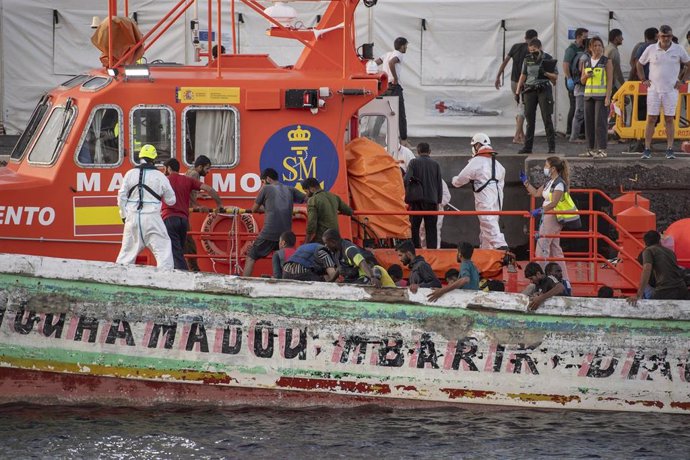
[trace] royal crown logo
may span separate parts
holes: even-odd
[[[298,142],[309,141],[311,137],[311,133],[309,130],[305,130],[301,129],[301,125],[298,125],[296,129],[288,131],[287,137],[290,142]]]

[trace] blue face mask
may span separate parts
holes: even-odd
[[[551,176],[550,169],[545,167],[543,171],[544,172],[544,176],[546,177],[550,177]]]

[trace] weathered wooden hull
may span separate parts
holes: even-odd
[[[642,302],[635,308],[620,300],[558,299],[542,308],[539,314],[527,314],[524,296],[499,293],[456,292],[433,304],[425,304],[425,291],[414,295],[403,289],[377,290],[328,284],[262,280],[178,272],[162,272],[150,267],[123,267],[114,264],[0,254],[0,403],[26,401],[35,403],[170,404],[352,405],[373,403],[417,406],[460,403],[572,409],[652,411],[686,413],[690,408],[690,302]]]

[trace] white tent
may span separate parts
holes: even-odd
[[[621,49],[624,73],[628,70],[627,62],[632,48],[647,27],[669,23],[684,44],[690,18],[687,0],[663,0],[656,2],[637,0],[579,0],[575,2],[556,0],[380,0],[374,8],[368,9],[361,5],[358,10],[358,43],[374,41],[377,55],[389,50],[396,36],[406,36],[410,43],[404,64],[403,75],[410,136],[469,136],[480,129],[494,135],[511,136],[514,128],[514,103],[510,93],[509,77],[510,67],[506,70],[506,84],[499,92],[492,86],[503,54],[513,43],[521,41],[526,29],[533,28],[537,30],[547,52],[562,61],[570,32],[582,26],[605,39],[611,28],[623,30],[625,41]],[[92,16],[106,16],[107,0],[0,0],[0,102],[2,120],[9,134],[20,133],[41,94],[73,75],[100,65],[97,52],[90,42]],[[302,48],[289,40],[268,37],[263,33],[268,23],[238,1],[236,7],[240,52],[268,53],[281,65],[293,63]],[[192,63],[193,57],[189,26],[193,13],[191,8],[146,54],[148,59]],[[130,15],[136,13],[141,30],[145,33],[177,2],[170,0],[130,0]],[[326,3],[293,3],[300,15],[299,19],[305,27],[313,26]],[[564,131],[568,105],[563,82],[558,81],[555,121],[558,131]],[[225,0],[223,39],[230,52],[229,1]],[[206,2],[199,1],[199,15],[202,30],[206,28]]]

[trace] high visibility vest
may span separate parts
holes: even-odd
[[[550,188],[549,199],[553,203],[553,193],[556,186],[562,182],[564,185],[564,190],[560,200],[554,209],[554,211],[559,213],[556,216],[559,223],[563,224],[569,222],[579,221],[580,218],[578,214],[569,214],[568,212],[578,211],[578,210],[568,191],[568,188],[563,179],[559,175],[553,182]]]
[[[587,60],[584,71],[587,73],[591,71],[592,75],[587,79],[585,87],[585,97],[598,97],[605,98],[607,87],[607,81],[606,66],[608,61],[607,57],[602,55],[596,66],[592,67],[591,62],[591,58]]]

